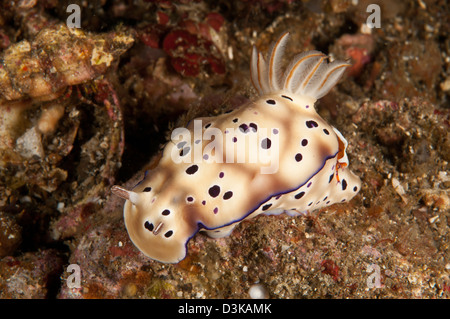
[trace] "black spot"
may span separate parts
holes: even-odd
[[[149,192],[153,189],[151,187],[148,187],[144,188],[143,192]]]
[[[233,123],[237,123],[238,122],[238,118],[234,118],[232,121]]]
[[[262,210],[265,211],[269,209],[272,205],[271,203],[269,204],[267,204],[262,207]]]
[[[195,164],[191,166],[186,169],[186,173],[190,175],[191,175],[197,172],[198,170],[198,165],[195,165]]]
[[[189,202],[193,202],[194,198],[190,196],[188,197],[187,198],[188,203]]]
[[[330,204],[330,201],[328,201],[327,200],[326,205]]]
[[[164,216],[168,216],[170,213],[171,212],[167,209],[165,209],[161,214]]]
[[[311,202],[307,205],[310,206],[314,203],[312,202]]]
[[[187,155],[190,151],[190,147],[187,147],[183,148],[180,152],[180,156],[183,156]]]
[[[346,200],[347,199],[343,199],[342,201],[341,199],[341,202],[345,202]]]
[[[305,191],[304,193],[303,191],[295,195],[295,199],[300,199],[305,195]]]
[[[271,99],[267,100],[266,99],[266,103],[267,103],[271,105],[275,105],[276,103],[276,101]]]
[[[188,142],[184,141],[181,141],[183,142],[179,142],[177,145],[177,148],[180,149],[184,148],[182,147]]]
[[[301,143],[303,145],[301,146],[306,146],[308,144],[308,140],[307,139],[303,139]]]
[[[288,96],[282,95],[282,97],[291,101],[293,101],[293,99]]]
[[[214,198],[218,196],[220,192],[220,187],[217,185],[213,185],[215,186],[210,187],[208,193],[209,191],[209,195]]]
[[[228,191],[223,195],[223,199],[226,200],[230,199],[233,195],[233,192],[232,191]]]
[[[225,110],[224,114],[227,114],[232,112],[234,110],[231,109],[226,111]]]
[[[323,129],[323,132],[327,135],[329,135],[330,134],[328,130],[327,129]]]
[[[329,197],[327,196],[325,196],[323,200],[324,201]]]
[[[342,182],[342,190],[346,190],[347,186],[347,183],[345,179],[343,179]]]
[[[167,239],[168,238],[172,236],[173,235],[173,231],[171,230],[167,231],[164,235]]]
[[[309,129],[310,128],[318,127],[318,123],[312,120],[308,120],[310,121],[306,121],[306,125]]]
[[[329,179],[329,183],[331,183],[332,179],[333,181],[334,175],[333,173],[332,175],[330,175]]]
[[[298,163],[299,162],[301,161],[303,157],[302,158],[302,154],[298,153],[295,155],[295,159]]]
[[[209,128],[211,125],[211,123],[209,123],[205,125],[205,129]]]
[[[248,133],[249,131],[249,126],[246,124],[244,123],[239,126],[239,130],[244,133]]]
[[[155,226],[151,223],[147,221],[146,221],[144,225],[145,228],[150,231],[153,231],[154,227]]]
[[[249,126],[254,130],[252,131],[257,132],[257,125],[254,123],[250,123]]]
[[[357,192],[358,188],[356,185],[353,189],[354,192]]]
[[[263,139],[261,143],[261,147],[264,149],[269,149],[271,146],[271,140],[268,138],[264,138],[266,139]]]

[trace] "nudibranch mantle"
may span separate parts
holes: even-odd
[[[143,180],[130,191],[114,185],[111,192],[125,199],[124,212],[125,225],[132,241],[145,255],[160,262],[177,263],[186,257],[188,241],[200,230],[215,238],[227,236],[240,221],[262,214],[268,215],[285,213],[294,216],[306,213],[336,203],[350,200],[360,190],[360,179],[348,169],[347,142],[339,131],[324,121],[313,108],[316,100],[324,95],[337,83],[348,64],[337,60],[329,63],[325,55],[317,51],[309,51],[296,55],[282,75],[279,71],[288,33],[284,33],[270,48],[267,60],[254,46],[251,61],[251,76],[252,82],[259,95],[256,101],[250,102],[231,112],[217,116],[195,119],[183,130],[173,132],[172,139],[165,147],[158,165],[147,173]]]

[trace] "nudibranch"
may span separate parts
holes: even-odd
[[[164,149],[158,165],[146,173],[144,179],[131,191],[114,185],[111,192],[125,199],[124,210],[125,225],[132,241],[145,255],[160,262],[177,263],[186,257],[188,241],[200,230],[215,238],[227,236],[242,221],[263,214],[269,215],[286,213],[292,216],[304,214],[335,203],[349,201],[360,190],[360,179],[348,169],[347,142],[338,130],[324,121],[315,110],[314,103],[335,85],[349,64],[336,60],[330,63],[327,56],[317,51],[308,51],[295,56],[284,73],[280,73],[280,66],[288,36],[286,32],[271,46],[267,58],[254,47],[251,59],[251,80],[259,95],[255,101],[250,102],[231,112],[217,116],[199,118],[190,122],[187,127],[174,130],[171,139]]]

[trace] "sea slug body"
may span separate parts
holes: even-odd
[[[337,203],[348,201],[360,190],[360,179],[349,170],[346,152],[347,142],[339,131],[324,121],[314,109],[314,103],[337,83],[348,64],[337,60],[329,63],[325,55],[317,51],[308,51],[295,56],[282,75],[280,68],[288,33],[284,33],[271,47],[267,59],[254,46],[251,61],[251,80],[259,95],[257,99],[231,112],[217,116],[195,119],[185,128],[176,129],[172,134],[172,141],[166,145],[158,165],[146,174],[143,180],[130,191],[114,185],[111,192],[125,199],[124,212],[125,225],[132,241],[145,255],[160,262],[175,263],[185,258],[187,251],[187,242],[200,230],[215,238],[229,235],[237,224],[244,220],[263,214],[269,215],[285,213],[295,216]]]

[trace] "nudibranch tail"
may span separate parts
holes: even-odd
[[[253,46],[251,62],[251,77],[253,85],[260,95],[274,93],[283,90],[290,93],[311,97],[316,100],[325,95],[338,81],[349,64],[347,62],[336,60],[330,63],[327,61],[328,57],[322,53],[314,50],[305,52],[296,56],[286,69],[286,71],[281,76],[278,71],[280,68],[281,61],[289,34],[287,31],[272,45],[266,62],[262,54]]]

